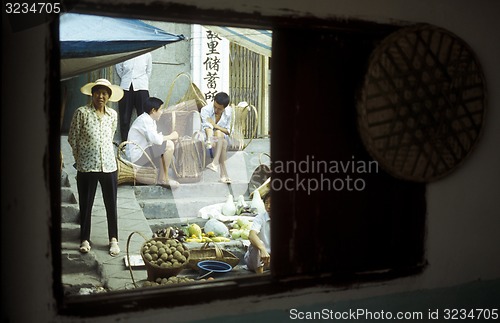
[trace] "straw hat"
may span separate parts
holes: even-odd
[[[104,79],[99,79],[94,82],[92,82],[88,83],[81,88],[81,92],[86,95],[92,96],[92,88],[95,86],[102,86],[106,87],[111,91],[111,95],[109,99],[109,101],[113,102],[117,102],[122,98],[124,93],[122,89],[118,86],[116,85],[112,85],[108,80]]]

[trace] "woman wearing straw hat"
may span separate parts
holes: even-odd
[[[81,92],[92,97],[91,103],[76,110],[70,126],[68,138],[75,160],[77,172],[77,187],[79,196],[80,218],[80,230],[81,238],[80,252],[85,253],[89,252],[91,248],[90,242],[91,214],[98,182],[100,183],[107,216],[109,243],[109,252],[111,256],[117,256],[120,251],[118,244],[117,203],[117,169],[113,141],[117,126],[117,112],[107,106],[107,101],[118,102],[123,96],[123,91],[119,86],[113,85],[106,79],[99,79],[94,82],[88,83],[81,88]]]

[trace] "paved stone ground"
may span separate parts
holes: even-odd
[[[74,162],[66,136],[61,136],[61,149],[63,156],[63,165],[61,182],[62,218],[61,228],[62,232],[62,244],[61,248],[63,283],[67,294],[75,294],[90,293],[108,290],[119,290],[135,288],[130,271],[125,265],[125,257],[127,253],[127,241],[130,236],[129,255],[138,255],[141,246],[145,241],[142,236],[152,237],[153,231],[172,225],[181,225],[194,222],[203,225],[206,220],[197,217],[198,210],[204,206],[224,202],[229,192],[234,196],[244,195],[248,199],[248,181],[253,171],[261,161],[267,162],[266,157],[260,159],[263,153],[270,153],[269,139],[253,140],[245,151],[229,152],[227,164],[229,174],[234,182],[230,185],[218,182],[218,175],[210,170],[205,170],[200,181],[196,183],[183,184],[175,192],[158,186],[148,186],[120,185],[118,191],[119,239],[121,254],[116,257],[111,257],[108,252],[107,224],[102,196],[99,187],[97,192],[93,210],[91,236],[92,250],[87,254],[82,254],[78,251],[79,243],[79,221],[76,185],[76,171],[72,166]],[[244,254],[245,247],[242,241],[231,241],[220,246],[240,257]],[[141,286],[147,277],[147,273],[144,267],[135,267],[132,274],[137,284]],[[228,276],[249,275],[248,271],[243,268],[241,262]],[[179,275],[194,278],[198,277],[198,272],[186,268]],[[189,248],[196,248],[202,245],[187,244]]]

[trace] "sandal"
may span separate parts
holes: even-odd
[[[85,240],[81,243],[79,250],[82,253],[88,253],[91,249],[91,247],[89,241]]]
[[[109,254],[114,257],[115,256],[116,256],[120,253],[120,249],[117,242],[116,238],[112,238],[110,244]]]
[[[232,181],[231,180],[229,177],[222,177],[220,180],[220,182],[227,184],[231,184]]]

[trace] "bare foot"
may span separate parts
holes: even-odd
[[[160,186],[171,189],[175,189],[179,187],[180,185],[180,183],[174,180],[170,180],[166,181],[161,181],[159,184]]]

